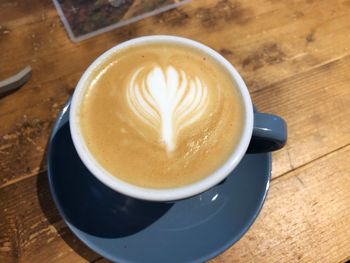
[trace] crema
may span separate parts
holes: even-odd
[[[98,65],[85,83],[87,87],[79,113],[80,128],[89,151],[106,171],[124,181],[138,186],[158,189],[179,187],[193,183],[209,175],[224,163],[237,145],[242,133],[244,113],[241,96],[233,79],[223,66],[208,55],[194,48],[178,44],[160,43],[146,43],[127,47],[112,54]]]

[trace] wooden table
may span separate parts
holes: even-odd
[[[84,245],[70,232],[56,209],[49,191],[45,156],[49,134],[55,119],[62,106],[72,93],[77,82],[84,69],[102,52],[122,41],[142,35],[157,34],[180,35],[200,41],[217,50],[237,67],[247,83],[254,102],[259,110],[284,116],[289,128],[289,141],[284,149],[273,154],[273,177],[267,200],[258,219],[245,236],[231,248],[211,262],[344,262],[350,259],[350,0],[311,0],[289,1],[267,0],[263,1],[195,0],[179,9],[167,12],[76,44],[70,41],[50,0],[15,1],[9,0],[0,0],[0,80],[8,77],[27,65],[33,66],[33,75],[30,81],[18,91],[0,99],[0,262],[107,262]]]

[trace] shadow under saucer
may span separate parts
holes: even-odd
[[[92,175],[80,160],[70,138],[69,122],[67,122],[59,129],[51,141],[52,146],[51,158],[56,160],[60,159],[60,162],[53,162],[49,169],[59,176],[52,177],[51,184],[55,185],[55,189],[61,189],[55,193],[59,200],[63,217],[71,224],[83,231],[95,236],[104,237],[121,237],[131,235],[145,228],[151,224],[164,214],[173,205],[170,203],[151,202],[139,200],[120,194],[104,185]]]

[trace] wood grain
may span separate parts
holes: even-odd
[[[350,106],[350,90],[349,85],[350,55],[341,59],[333,61],[303,73],[295,75],[283,81],[274,84],[265,89],[253,93],[253,99],[260,110],[277,114],[283,116],[288,124],[289,133],[287,146],[279,152],[274,153],[273,176],[277,177],[289,171],[301,166],[330,152],[338,149],[350,143]]]
[[[7,33],[1,36],[3,49],[7,51],[2,57],[0,64],[2,70],[0,74],[6,74],[15,70],[13,60],[24,63],[32,63],[35,71],[40,70],[40,82],[56,78],[74,72],[81,72],[101,52],[122,41],[139,35],[164,33],[187,36],[203,42],[220,51],[239,68],[246,79],[250,87],[256,89],[267,85],[274,81],[281,79],[329,60],[348,54],[347,46],[350,28],[346,27],[350,9],[340,3],[334,5],[334,9],[328,8],[327,0],[317,6],[319,17],[311,16],[315,10],[315,6],[306,1],[299,1],[296,5],[275,4],[268,1],[263,5],[258,5],[258,1],[252,1],[242,4],[236,1],[219,1],[196,1],[177,10],[171,11],[155,17],[146,19],[131,25],[83,42],[76,44],[70,42],[52,6],[48,5],[44,12],[46,17],[33,22],[29,17],[28,22],[15,30],[11,29],[18,26],[14,19],[4,22],[2,26]],[[334,34],[338,35],[336,50],[330,48]],[[1,15],[11,12],[3,9]],[[190,30],[182,30],[184,26]],[[276,34],[277,30],[284,34]],[[34,13],[40,13],[37,9]],[[21,49],[17,48],[20,43]]]
[[[54,204],[48,186],[47,173],[40,173],[39,175],[31,177],[11,185],[0,190],[0,262],[83,262],[96,260],[100,257],[85,246],[72,234],[61,218]]]
[[[235,245],[212,262],[342,262],[349,257],[350,245],[348,238],[350,234],[349,224],[350,220],[350,164],[347,160],[350,155],[350,145],[296,170],[287,175],[272,181],[268,197],[260,216],[249,232]],[[0,208],[3,213],[0,228],[1,237],[0,244],[0,261],[8,261],[16,259],[31,262],[82,262],[86,260],[91,261],[99,258],[74,237],[63,223],[54,206],[48,190],[46,174],[42,173],[36,176],[26,179],[0,190]],[[37,188],[37,195],[33,195],[32,190]]]
[[[241,0],[208,0],[194,1],[181,7],[76,44],[70,41],[50,0],[16,1],[0,0],[0,79],[4,79],[29,64],[33,69],[33,78],[19,90],[0,100],[0,262],[108,262],[79,242],[63,223],[55,208],[48,190],[46,175],[46,148],[52,125],[62,106],[72,93],[76,84],[85,68],[100,54],[109,48],[125,40],[139,36],[153,34],[168,34],[184,36],[203,42],[219,52],[235,65],[246,81],[254,102],[259,110],[284,116],[288,124],[289,139],[286,147],[273,155],[273,180],[267,202],[257,222],[243,239],[212,262],[343,262],[350,257],[350,207],[349,184],[350,104],[350,0],[245,1]]]
[[[261,110],[278,113],[288,120],[294,115],[294,109],[286,104],[281,106],[284,110],[277,111],[275,105],[279,99],[275,96],[276,101],[271,101],[270,94],[276,90],[281,94],[290,95],[280,84],[286,79],[290,82],[293,77],[321,66],[329,64],[348,54],[347,45],[350,41],[349,22],[350,9],[340,1],[330,10],[326,1],[316,5],[302,0],[296,5],[277,4],[268,1],[262,6],[253,1],[245,4],[234,1],[196,1],[177,10],[171,11],[152,18],[146,19],[132,25],[88,40],[78,44],[74,44],[70,42],[51,4],[47,2],[41,10],[40,4],[33,4],[33,13],[38,14],[42,11],[42,20],[28,16],[28,23],[23,22],[18,30],[10,30],[17,27],[20,14],[14,12],[14,18],[6,21],[3,25],[11,31],[2,37],[5,41],[0,42],[6,52],[0,61],[0,75],[15,71],[19,61],[23,64],[33,64],[33,79],[15,94],[0,100],[0,118],[2,115],[0,138],[5,138],[3,143],[5,148],[15,144],[16,136],[28,122],[37,122],[44,123],[45,129],[39,128],[41,134],[36,138],[29,138],[33,143],[26,142],[22,154],[26,155],[21,164],[13,156],[21,156],[16,147],[2,151],[3,155],[0,162],[0,186],[25,178],[43,170],[39,165],[44,158],[44,151],[35,149],[44,149],[49,135],[50,128],[60,107],[73,91],[75,85],[84,69],[103,51],[124,40],[140,35],[156,33],[163,33],[188,36],[203,42],[218,50],[236,66],[246,80],[249,88],[253,92],[266,91],[260,93],[259,98],[253,94],[254,101]],[[277,154],[274,170],[274,176],[279,176],[300,165],[284,151]],[[286,87],[286,89],[294,89],[301,97],[311,93],[304,87],[310,81],[306,79],[304,83],[299,82],[297,87]],[[324,151],[314,151],[309,157],[308,162],[325,154],[329,148]],[[13,12],[13,6],[0,10],[0,18],[2,13]],[[315,100],[322,101],[323,95],[314,94]],[[333,35],[337,35],[336,47],[330,48],[334,44]],[[307,138],[306,134],[298,133],[302,137]],[[317,11],[318,18],[311,15]],[[308,107],[307,102],[300,107]],[[184,31],[183,26],[190,29]],[[339,89],[344,89],[345,83]],[[17,50],[20,42],[21,49]]]
[[[350,235],[349,223],[350,219],[350,165],[349,161],[350,151],[350,146],[346,146],[337,152],[333,153],[292,172],[285,176],[273,180],[271,186],[267,200],[259,218],[245,236],[235,245],[211,262],[344,262],[349,259],[350,245],[349,239]]]
[[[156,17],[143,20],[126,28],[122,28],[78,44],[72,44],[68,39],[53,9],[47,12],[46,19],[26,24],[17,30],[9,30],[16,25],[12,22],[4,23],[3,27],[7,27],[9,32],[4,37],[4,48],[10,52],[4,54],[1,62],[7,69],[10,60],[36,57],[39,61],[33,61],[34,65],[48,71],[41,76],[40,80],[47,78],[55,78],[55,74],[66,74],[73,68],[83,70],[97,54],[125,39],[139,35],[158,33],[178,34],[188,36],[201,41],[213,47],[229,57],[235,65],[244,68],[247,72],[254,71],[254,75],[258,74],[261,79],[254,78],[254,82],[264,82],[263,76],[268,72],[274,73],[276,78],[283,78],[287,75],[293,75],[295,71],[299,72],[301,67],[308,68],[324,61],[347,54],[348,28],[344,22],[348,17],[348,10],[340,3],[335,5],[334,9],[329,9],[326,0],[316,7],[320,14],[318,18],[311,15],[315,12],[315,6],[301,0],[297,5],[275,5],[268,1],[263,5],[257,7],[258,1],[252,1],[244,5],[234,1],[195,1],[191,5],[187,5],[178,10],[167,12]],[[330,49],[329,45],[334,34],[339,35],[337,50]],[[275,66],[280,63],[290,65],[286,68]],[[23,44],[21,51],[16,48],[19,42]],[[51,63],[51,67],[46,69],[41,66]],[[275,34],[276,30],[283,31],[283,35]],[[66,63],[67,58],[71,58],[72,65]],[[182,30],[185,25],[193,30]],[[271,66],[275,69],[266,68],[262,66]],[[210,38],[206,37],[209,31]]]

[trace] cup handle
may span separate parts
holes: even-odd
[[[247,153],[256,153],[269,152],[277,150],[282,148],[286,144],[287,138],[287,126],[285,121],[281,117],[274,115],[256,112],[254,114],[254,125],[252,138],[250,144],[248,148]]]

